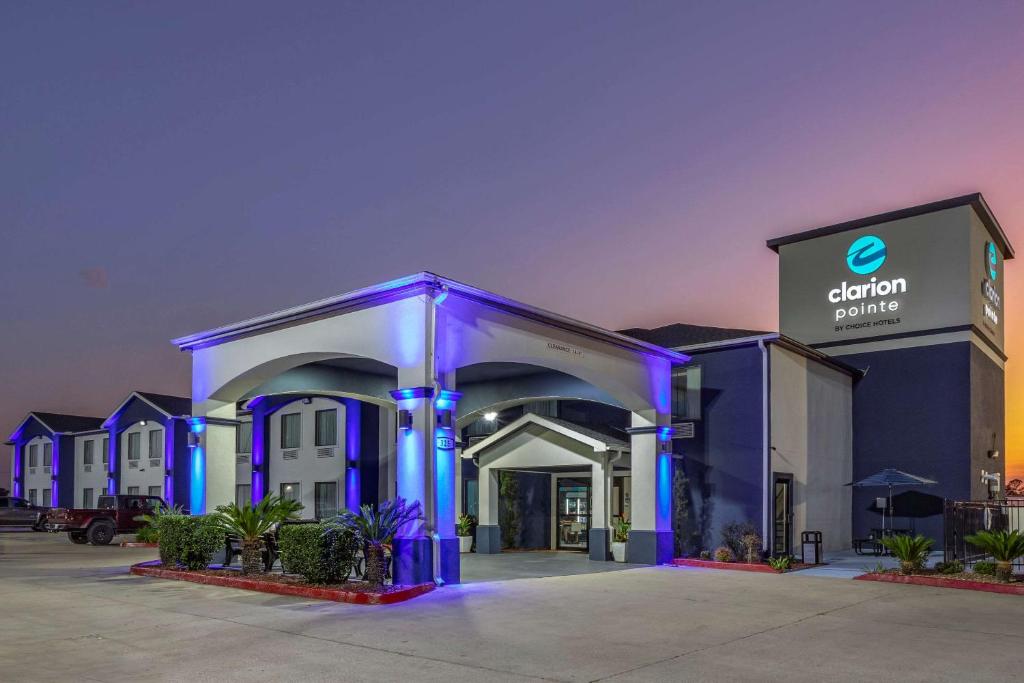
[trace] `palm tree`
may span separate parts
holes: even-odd
[[[929,552],[934,543],[933,539],[921,535],[913,536],[903,534],[881,538],[880,543],[892,553],[900,562],[900,574],[910,574],[921,570],[924,566]]]
[[[376,511],[369,505],[363,505],[358,513],[346,511],[339,515],[333,523],[351,529],[364,546],[366,557],[365,579],[371,587],[378,590],[383,587],[385,575],[385,561],[384,546],[391,543],[394,537],[403,526],[421,517],[421,507],[419,502],[415,501],[410,505],[401,497],[379,504]]]
[[[980,531],[975,534],[966,536],[965,540],[993,557],[996,562],[996,576],[1007,582],[1012,577],[1012,563],[1018,558],[1024,556],[1024,535],[1017,530],[1009,531]]]
[[[217,507],[215,514],[218,524],[226,533],[240,537],[242,545],[242,575],[248,575],[262,573],[263,536],[273,529],[275,525],[286,519],[294,518],[302,507],[297,501],[268,496],[254,506],[250,503],[240,506],[234,503]]]

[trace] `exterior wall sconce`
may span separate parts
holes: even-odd
[[[412,429],[413,423],[413,416],[411,410],[399,410],[397,422],[399,430],[408,430]]]

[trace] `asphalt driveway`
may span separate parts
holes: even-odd
[[[23,681],[335,681],[675,680],[906,681],[1010,680],[1019,674],[1024,635],[1024,598],[913,586],[890,585],[792,574],[783,576],[663,567],[474,583],[442,589],[407,603],[379,608],[311,601],[131,576],[125,570],[130,563],[155,557],[154,550],[72,546],[64,537],[41,534],[0,534],[0,680]]]

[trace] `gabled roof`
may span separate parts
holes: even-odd
[[[463,451],[462,456],[468,458],[480,451],[510,436],[516,432],[531,424],[535,424],[557,433],[561,434],[593,448],[594,452],[613,451],[630,451],[630,445],[626,442],[569,421],[558,418],[537,415],[533,413],[526,413],[521,417]]]
[[[668,348],[676,348],[721,341],[766,335],[772,333],[745,329],[705,326],[680,323],[674,323],[651,329],[640,328],[620,329],[620,333],[651,343]]]
[[[1000,225],[980,192],[965,195],[880,214],[832,225],[815,228],[768,240],[766,245],[776,252],[784,245],[848,231],[964,206],[971,206],[988,229],[1003,254],[1003,258],[1008,260],[1014,258],[1014,251]]]
[[[109,426],[115,418],[126,406],[131,400],[139,400],[147,404],[167,417],[187,416],[191,414],[191,399],[175,396],[146,392],[132,391],[103,422],[104,427]]]
[[[434,292],[439,300],[451,293],[475,302],[530,320],[623,348],[664,358],[680,364],[689,360],[685,355],[632,337],[542,309],[426,271],[409,276],[206,331],[171,340],[181,350],[194,350],[230,341],[235,339],[307,320],[340,314],[353,309],[428,292]]]
[[[33,411],[29,413],[17,426],[11,436],[12,441],[28,421],[35,419],[45,428],[52,433],[65,433],[95,430],[102,426],[103,418]]]

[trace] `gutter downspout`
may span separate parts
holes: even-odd
[[[770,421],[771,417],[770,404],[770,353],[763,339],[759,339],[757,343],[762,353],[762,451],[763,471],[762,494],[762,550],[769,550],[769,493],[771,474],[770,450],[771,428]]]

